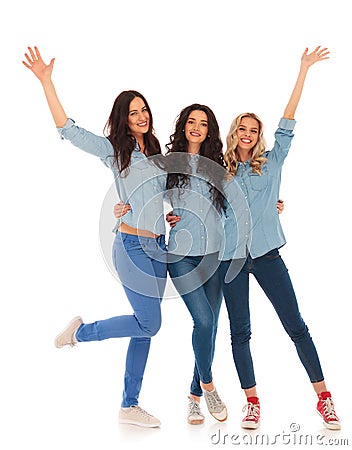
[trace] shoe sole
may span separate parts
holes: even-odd
[[[122,424],[127,424],[132,425],[149,428],[153,428],[160,427],[161,424],[148,424],[135,421],[126,419],[119,419],[119,423]]]
[[[188,420],[188,423],[191,425],[199,425],[204,423],[204,419],[196,419],[194,420]]]
[[[323,417],[321,413],[318,411],[317,410],[318,415],[323,419],[323,423],[326,428],[332,430],[340,430],[341,428],[341,424],[333,424],[325,422]]]
[[[210,413],[217,421],[222,422],[226,421],[228,417],[228,414],[226,406],[225,408],[226,414],[225,418],[220,418],[216,417],[213,413],[210,412]]]
[[[259,427],[260,423],[261,422],[256,423],[248,422],[242,422],[241,425],[242,428],[247,429],[257,429]]]
[[[66,327],[55,337],[55,341],[54,341],[56,349],[57,348],[62,348],[66,345],[70,345],[68,344],[59,344],[58,341],[61,335],[65,333],[72,325],[74,322],[80,320],[82,324],[82,319],[80,316],[76,316],[76,317],[72,319]]]

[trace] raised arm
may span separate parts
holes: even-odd
[[[59,100],[53,83],[51,77],[55,60],[53,57],[48,66],[44,63],[37,47],[32,48],[28,47],[29,53],[25,55],[27,62],[23,61],[22,62],[27,68],[31,70],[41,83],[53,118],[56,125],[59,128],[63,127],[67,120],[66,114]]]
[[[308,54],[308,48],[306,48],[301,58],[300,70],[293,90],[291,96],[287,105],[285,109],[283,117],[289,119],[294,119],[295,114],[302,92],[306,76],[309,68],[315,63],[329,58],[329,52],[327,48],[321,48],[319,45],[314,51]]]

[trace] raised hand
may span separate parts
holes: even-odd
[[[317,62],[328,59],[330,53],[327,48],[321,48],[319,45],[314,51],[308,54],[308,48],[306,48],[301,58],[300,70],[293,90],[288,103],[284,111],[283,117],[289,119],[294,119],[296,109],[300,100],[307,73],[310,67]]]
[[[28,47],[29,53],[25,53],[25,57],[28,62],[22,61],[23,65],[31,70],[34,74],[40,81],[42,83],[46,81],[51,79],[55,57],[50,61],[49,65],[46,65],[43,60],[37,47],[34,47],[34,51],[31,47]]]
[[[52,116],[57,127],[63,127],[67,120],[66,114],[60,102],[51,78],[55,59],[53,57],[48,66],[44,63],[37,47],[34,47],[34,51],[31,47],[28,47],[29,53],[25,53],[26,62],[22,61],[23,65],[33,72],[35,76],[39,79],[42,85]]]
[[[307,67],[309,67],[315,63],[319,61],[329,59],[330,50],[329,52],[327,48],[321,48],[321,46],[318,46],[314,51],[308,54],[308,48],[306,48],[301,58],[301,64]]]

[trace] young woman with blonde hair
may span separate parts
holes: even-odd
[[[263,132],[263,123],[254,113],[243,113],[234,119],[227,137],[227,149],[224,156],[228,171],[233,175],[233,182],[237,182],[247,199],[251,213],[252,225],[251,241],[248,245],[248,254],[244,261],[238,261],[239,268],[233,278],[229,272],[230,265],[237,261],[230,259],[230,253],[225,254],[221,266],[224,282],[222,286],[230,323],[233,357],[242,388],[247,398],[246,415],[242,422],[242,428],[256,429],[259,425],[260,417],[260,408],[252,359],[249,345],[251,335],[249,301],[249,274],[254,276],[272,304],[284,328],[294,343],[300,359],[318,396],[317,410],[323,419],[324,425],[330,429],[340,429],[340,422],[335,412],[331,394],[327,389],[317,352],[307,327],[301,316],[288,271],[279,253],[279,248],[285,244],[285,238],[275,206],[279,193],[282,167],[291,145],[295,123],[294,117],[300,99],[308,69],[317,62],[328,59],[329,50],[318,47],[310,54],[306,48],[302,56],[298,78],[275,135],[275,142],[272,150],[267,152]],[[231,244],[231,235],[226,241]]]

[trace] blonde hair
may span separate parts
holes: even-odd
[[[227,148],[224,155],[224,159],[228,170],[231,175],[235,175],[238,168],[239,160],[237,151],[238,139],[236,132],[241,122],[242,118],[248,117],[257,120],[259,127],[259,135],[258,142],[252,150],[252,156],[250,164],[254,173],[261,175],[261,169],[267,160],[268,159],[262,156],[266,147],[266,143],[263,134],[263,124],[256,114],[252,113],[242,113],[234,119],[230,127],[230,130],[226,138]]]

